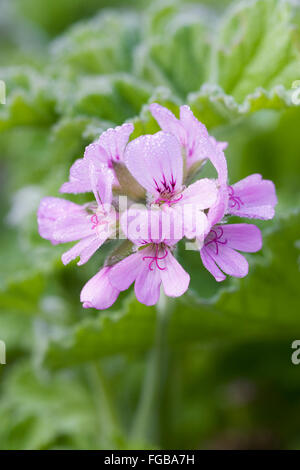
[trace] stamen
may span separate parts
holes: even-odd
[[[166,268],[167,267],[162,267],[159,265],[159,261],[164,259],[167,257],[168,253],[167,249],[165,247],[165,252],[163,256],[158,256],[159,249],[159,245],[157,243],[155,246],[155,255],[153,256],[145,256],[143,257],[143,261],[145,261],[147,259],[151,259],[151,260],[148,266],[150,271],[153,271],[153,267],[152,266],[155,261],[156,267],[160,270],[165,270]]]
[[[104,210],[102,211],[98,209],[99,215],[101,215],[102,218],[99,221],[98,214],[93,214],[90,219],[92,224],[92,230],[102,225],[106,225],[109,223],[106,217],[105,217],[107,214]]]
[[[171,199],[164,197],[160,197],[153,202],[153,204],[155,204],[166,203],[170,208],[171,204],[173,204],[179,202],[183,197],[183,195],[181,194],[175,199]]]
[[[234,190],[232,186],[228,186],[229,194],[229,204],[230,208],[233,208],[237,206],[237,210],[241,209],[240,208],[244,203],[242,202],[240,197],[234,195]]]
[[[95,214],[91,216],[92,228],[93,229],[94,229],[98,226],[99,222],[98,219],[97,214]]]
[[[224,232],[222,227],[216,227],[216,228],[211,230],[207,238],[208,238],[210,234],[213,234],[213,238],[208,240],[205,242],[205,246],[207,246],[212,243],[216,244],[215,245],[216,255],[218,255],[219,251],[218,244],[224,245],[227,244],[227,239],[223,240],[221,240],[222,236],[223,236]],[[219,229],[219,234],[218,232]]]

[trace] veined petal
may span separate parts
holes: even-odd
[[[164,242],[168,245],[172,245],[180,240],[184,235],[182,224],[183,224],[183,212],[178,206],[178,212],[175,205],[175,208],[156,209],[136,208],[132,207],[122,215],[120,223],[122,230],[128,239],[132,241],[136,245],[140,246],[149,243],[160,243]]]
[[[54,224],[53,231],[53,238],[61,243],[70,242],[75,241],[88,236],[93,235],[93,231],[92,227],[91,216],[89,215],[83,210],[83,213],[77,215],[71,213],[67,214],[63,217],[59,218]]]
[[[90,166],[90,173],[91,187],[98,205],[106,206],[110,206],[112,201],[112,187],[114,180],[114,175],[112,171],[108,168],[103,166],[99,168],[95,167],[93,163]]]
[[[228,201],[228,194],[227,185],[221,185],[218,191],[218,195],[215,203],[209,210],[207,215],[209,224],[208,231],[209,231],[211,227],[220,222],[224,216],[225,212],[226,213]]]
[[[60,243],[79,240],[79,239],[92,234],[91,224],[89,224],[87,215],[83,207],[74,203],[63,199],[52,197],[47,197],[42,199],[38,211],[38,220],[39,232],[42,237],[49,240],[53,243]]]
[[[100,247],[104,242],[106,240],[100,239],[97,235],[94,235],[84,238],[77,243],[70,249],[62,255],[62,261],[65,265],[79,256],[80,258],[77,264],[82,265],[88,261],[91,257]]]
[[[203,264],[208,271],[213,275],[217,282],[221,282],[225,280],[227,278],[226,277],[218,267],[208,251],[205,246],[200,250],[201,261],[202,259]]]
[[[194,115],[189,106],[185,105],[180,107],[180,119],[178,120],[170,110],[156,103],[150,104],[150,110],[152,114],[157,121],[163,131],[168,132],[176,137],[185,149],[186,153],[186,163],[189,170],[196,162],[205,160],[210,158],[218,172],[220,182],[227,182],[227,169],[225,157],[223,151],[227,146],[227,142],[217,142],[215,138],[209,135],[205,125],[198,120]]]
[[[247,252],[256,252],[260,250],[262,246],[262,237],[260,229],[256,226],[251,224],[244,223],[240,224],[230,224],[222,225],[223,234],[223,238],[227,240],[227,246],[236,250]]]
[[[182,218],[182,224],[183,226],[181,230],[184,236],[189,239],[192,239],[196,237],[203,239],[208,230],[208,220],[206,214],[195,205],[191,204],[187,204],[182,207],[183,211]],[[175,207],[174,211],[178,212],[181,207]]]
[[[196,161],[201,160],[205,160],[209,155],[211,151],[211,143],[209,139],[209,135],[205,125],[198,120],[194,115],[189,106],[185,105],[180,107],[180,121],[185,129],[186,135],[186,139],[187,163],[188,167],[192,165]]]
[[[182,198],[177,204],[181,205],[190,204],[196,205],[198,209],[204,210],[209,208],[214,205],[217,199],[218,193],[217,187],[215,181],[207,178],[204,178],[197,181],[186,188],[182,193]]]
[[[151,271],[147,263],[144,262],[141,269],[138,274],[135,283],[135,293],[138,301],[148,306],[154,305],[158,302],[160,295],[160,290],[161,280],[160,273],[162,272],[155,268]]]
[[[92,191],[92,187],[90,171],[91,164],[93,164],[95,171],[102,172],[103,166],[108,164],[108,156],[105,150],[99,144],[95,142],[86,147],[84,157],[85,158],[76,160],[70,169],[69,181],[63,184],[60,189],[60,193],[75,193],[73,194],[88,192]]]
[[[134,129],[134,125],[130,123],[126,123],[121,126],[117,126],[116,128],[111,128],[104,132],[100,137],[98,141],[100,145],[104,148],[110,160],[118,162],[123,160],[125,148],[128,142],[130,136]]]
[[[179,143],[175,137],[162,131],[152,135],[146,135],[139,137],[128,144],[125,154],[125,162],[129,170],[136,180],[150,193],[156,196],[165,191],[173,192],[181,189],[182,183],[183,162]]]
[[[101,310],[111,307],[116,300],[119,294],[119,290],[112,286],[109,280],[109,267],[104,267],[93,277],[86,283],[81,292],[80,298],[84,308],[93,308]]]
[[[135,280],[139,272],[143,267],[141,254],[138,252],[128,256],[121,261],[112,266],[109,273],[109,278],[112,285],[121,291],[127,290],[130,286]]]
[[[273,218],[274,214],[274,208],[277,202],[275,187],[272,181],[268,180],[263,180],[261,174],[254,174],[247,177],[235,184],[229,187],[229,197],[228,212],[231,214],[243,217],[256,218],[265,220]]]
[[[151,113],[158,123],[162,130],[171,134],[178,138],[181,144],[185,147],[187,139],[186,132],[182,124],[169,109],[156,103],[152,103],[149,107]]]
[[[164,290],[166,295],[172,297],[178,297],[184,294],[188,288],[190,280],[189,274],[185,271],[168,249],[168,255],[165,259],[165,269],[160,271],[160,274]]]
[[[212,150],[208,156],[209,159],[215,168],[217,172],[218,176],[218,184],[223,185],[227,184],[228,177],[228,173],[227,164],[224,152],[220,149],[225,146],[223,142],[223,145],[218,145],[221,143],[219,143],[212,137],[210,137],[210,140],[212,144],[213,142]]]
[[[231,248],[226,245],[218,244],[218,250],[216,250],[214,244],[209,244],[211,245],[206,245],[206,251],[211,257],[222,271],[229,275],[236,277],[245,277],[248,273],[248,263],[245,257],[238,252]]]

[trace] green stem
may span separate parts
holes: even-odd
[[[137,409],[132,428],[131,438],[134,442],[138,441],[142,444],[148,441],[153,442],[153,436],[158,425],[159,399],[161,395],[162,387],[162,379],[165,362],[164,360],[166,351],[166,336],[167,326],[170,310],[170,305],[164,293],[162,291],[157,307],[157,323],[154,347],[149,355],[144,381],[142,388],[140,400]]]
[[[123,431],[121,427],[112,397],[112,393],[100,363],[94,362],[90,367],[90,376],[93,392],[95,398],[96,410],[98,416],[100,436],[101,436],[100,443],[100,448],[117,448],[121,440],[123,440]]]

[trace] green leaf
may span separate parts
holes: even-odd
[[[208,129],[232,123],[239,120],[243,117],[262,110],[274,110],[281,111],[295,106],[292,101],[291,94],[285,90],[283,86],[279,85],[268,91],[262,88],[258,88],[252,93],[246,95],[242,103],[238,103],[233,96],[225,93],[219,86],[215,85],[204,84],[199,92],[189,94],[187,100],[196,117],[206,125]]]
[[[138,303],[135,299],[131,299],[123,307],[124,313],[121,311],[116,313],[104,312],[94,319],[92,318],[84,321],[77,325],[63,340],[58,342],[54,341],[50,342],[45,357],[45,363],[49,366],[55,368],[92,360],[106,355],[142,351],[148,348],[153,339],[155,327],[155,310]]]
[[[0,434],[1,449],[44,449],[56,444],[66,448],[81,445],[87,448],[94,447],[96,443],[97,422],[93,406],[93,399],[89,391],[78,379],[75,374],[48,377],[34,372],[31,364],[22,361],[10,370],[2,387],[2,392],[0,410],[1,427]]]
[[[198,90],[207,77],[210,49],[210,39],[205,20],[207,20],[204,10],[198,11],[179,4],[176,8],[170,1],[165,4],[161,3],[149,13],[148,25],[149,37],[140,47],[137,51],[135,59],[135,69],[137,74],[155,85],[163,85],[169,87],[180,96],[185,96],[189,91]]]
[[[149,98],[152,90],[143,82],[127,74],[117,74],[110,76],[87,76],[78,80],[75,84],[67,82],[62,84],[62,89],[57,89],[58,101],[58,108],[61,114],[71,114],[75,116],[82,115],[99,118],[103,120],[110,121],[115,124],[120,124],[125,120],[134,116],[139,113],[142,106]],[[59,96],[64,97],[59,101]]]
[[[7,101],[5,105],[0,107],[0,131],[13,126],[28,126],[35,125],[40,127],[49,125],[54,122],[56,117],[55,104],[55,100],[50,80],[49,80],[33,70],[27,67],[0,69],[0,78],[5,81],[6,85]]]
[[[227,94],[231,95],[240,103],[245,99],[246,95],[253,92],[258,87],[262,87],[267,90],[271,90],[274,86],[281,85],[290,90],[293,82],[300,76],[300,52],[297,43],[296,32],[291,23],[292,15],[291,6],[286,2],[279,0],[255,0],[235,5],[225,18],[218,37],[216,66],[216,70],[211,70],[214,77]]]
[[[52,62],[51,67],[57,74],[57,67],[62,67],[68,70],[71,75],[76,76],[79,74],[109,74],[122,71],[126,72],[130,71],[132,64],[132,51],[137,43],[140,34],[139,29],[139,18],[137,14],[120,11],[105,11],[92,19],[75,25],[61,37],[52,44]]]

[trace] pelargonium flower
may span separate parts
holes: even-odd
[[[137,248],[135,252],[112,267],[109,272],[109,279],[112,285],[121,291],[127,290],[132,283],[135,282],[135,293],[138,300],[147,305],[152,305],[156,304],[160,296],[160,286],[162,285],[166,295],[172,297],[182,296],[189,286],[190,277],[181,266],[171,252],[179,239],[173,238],[169,238],[172,231],[172,227],[167,226],[162,222],[166,214],[161,211],[150,210],[138,211],[130,210],[121,218],[121,225],[123,230],[127,236]],[[128,222],[131,214],[138,216],[139,226],[139,232],[132,231]],[[131,223],[135,223],[134,219]]]
[[[274,183],[269,180],[263,180],[261,174],[253,174],[228,187],[228,192],[229,198],[227,212],[229,214],[244,217],[261,219],[266,220],[273,218],[275,213],[274,208],[277,203],[276,193]]]
[[[262,240],[261,233],[258,227],[252,224],[240,223],[242,224],[217,224],[212,227],[205,239],[203,246],[200,251],[201,259],[205,267],[215,278],[219,282],[225,280],[226,277],[224,273],[234,277],[245,277],[248,273],[248,263],[245,257],[238,252],[241,251],[250,253],[255,252],[260,250],[262,246]]]
[[[115,233],[116,227],[116,215],[114,210],[111,205],[112,199],[112,182],[113,176],[110,170],[106,168],[102,168],[102,173],[98,173],[93,166],[90,166],[90,178],[96,201],[92,203],[83,205],[79,205],[64,199],[49,197],[42,199],[38,211],[38,220],[39,232],[42,237],[49,240],[54,244],[80,241],[61,256],[64,264],[68,264],[72,260],[80,256],[79,265],[86,263],[102,244]]]
[[[125,239],[109,256],[104,265],[83,287],[80,298],[84,308],[106,309],[113,305],[121,291],[128,289],[133,282],[137,299],[147,305],[156,305],[162,290],[169,297],[179,297],[187,291],[190,279],[189,275],[176,260],[176,245],[184,237],[196,241],[203,264],[219,283],[227,276],[244,277],[248,272],[248,262],[240,252],[257,252],[262,246],[261,232],[255,225],[246,223],[229,224],[231,215],[265,220],[274,217],[274,208],[277,202],[275,188],[271,181],[263,180],[261,175],[253,174],[232,185],[229,184],[226,158],[224,153],[227,143],[219,142],[209,135],[204,125],[197,120],[188,106],[180,107],[180,120],[164,107],[154,103],[149,107],[162,129],[154,135],[143,135],[127,143],[134,127],[130,123],[105,131],[98,140],[87,147],[83,158],[76,161],[71,167],[69,181],[61,187],[61,192],[72,193],[93,192],[95,200],[82,206],[63,199],[51,197],[42,199],[38,212],[39,234],[54,244],[74,241],[78,242],[62,256],[62,261],[66,264],[79,256],[79,265],[84,263],[110,238],[118,236]],[[188,186],[188,181],[196,177],[204,162],[210,160],[218,173],[215,179],[201,178]],[[126,192],[130,208],[120,205],[116,214],[116,199],[112,196]],[[134,205],[136,201],[145,203],[142,208]]]
[[[108,167],[114,174],[113,184],[118,184],[117,178],[113,170],[113,166],[114,162],[123,162],[124,152],[130,136],[134,129],[132,123],[126,123],[115,128],[111,128],[101,134],[98,140],[87,146],[84,154],[84,158],[76,160],[70,170],[70,177],[68,182],[64,183],[60,189],[60,192],[65,193],[82,193],[92,191],[90,172],[90,167],[93,166],[95,172],[102,172],[103,168]]]
[[[217,196],[217,187],[215,181],[205,178],[197,181],[186,188],[183,184],[183,161],[179,144],[176,138],[170,134],[161,131],[153,135],[146,135],[139,137],[128,144],[125,154],[125,162],[128,169],[141,186],[145,188],[148,193],[148,202],[159,206],[163,209],[167,208],[180,213],[182,217],[183,227],[183,234],[188,238],[199,236],[205,232],[208,224],[206,215],[203,211],[209,208],[215,203]]]
[[[234,277],[245,277],[248,273],[248,263],[245,257],[238,252],[240,251],[250,253],[256,252],[260,250],[262,246],[262,237],[259,228],[252,224],[242,223],[232,224],[228,224],[225,215],[230,213],[232,201],[232,193],[229,186],[223,184],[219,189],[219,195],[216,203],[208,212],[208,218],[210,227],[204,239],[198,240],[200,248],[200,255],[204,266],[215,278],[219,282],[226,279],[225,273]],[[263,207],[266,200],[265,191],[260,191],[255,199],[257,206],[258,215],[262,213],[259,207]],[[251,199],[248,199],[251,217],[255,217],[254,212],[251,212]],[[267,185],[272,193],[274,188]],[[245,198],[245,212],[247,205]],[[261,175],[252,175],[256,177]]]
[[[114,304],[118,297],[120,290],[113,287],[109,279],[109,273],[112,267],[106,266],[101,268],[99,272],[88,281],[83,288],[80,295],[80,299],[82,303],[83,308],[94,308],[99,310],[103,310],[109,308]]]
[[[202,163],[212,156],[216,150],[223,151],[227,146],[227,142],[217,142],[214,137],[210,136],[204,124],[198,121],[188,105],[184,105],[180,107],[180,119],[177,119],[171,111],[155,102],[149,106],[151,112],[163,131],[167,132],[175,136],[179,141],[185,152],[186,164],[189,170],[192,166],[198,163]]]

